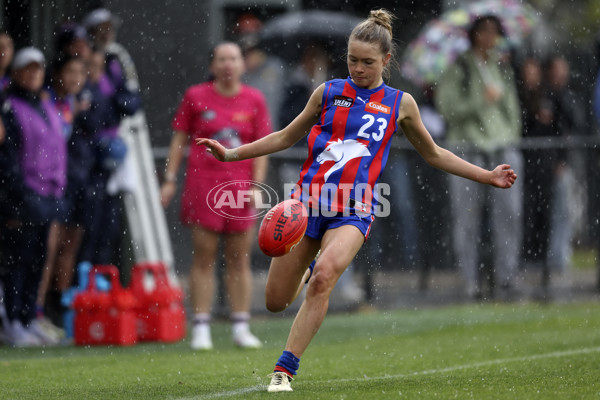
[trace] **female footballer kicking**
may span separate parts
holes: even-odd
[[[269,392],[292,391],[290,383],[298,368],[300,359],[322,323],[327,312],[330,294],[338,279],[353,259],[365,241],[369,231],[377,201],[372,195],[372,191],[385,165],[390,148],[392,135],[400,128],[421,156],[432,166],[455,175],[500,188],[510,188],[517,177],[509,165],[503,164],[490,171],[471,164],[435,144],[422,122],[416,102],[411,95],[388,86],[383,82],[383,75],[388,73],[394,50],[392,38],[392,14],[383,9],[371,11],[369,17],[354,28],[348,40],[347,61],[350,76],[346,79],[337,79],[323,83],[315,90],[303,111],[286,127],[254,142],[232,149],[227,149],[213,139],[197,139],[197,145],[203,145],[220,161],[236,161],[262,156],[286,149],[308,134],[308,157],[303,166],[298,184],[292,196],[308,203],[309,208],[335,210],[338,214],[325,216],[310,212],[308,226],[305,235],[296,248],[286,255],[272,259],[266,286],[266,308],[273,312],[283,311],[292,303],[300,291],[312,261],[320,250],[307,286],[305,298],[295,318],[283,353],[277,362],[268,387]],[[354,185],[356,190],[335,195],[317,193],[325,183],[338,185]],[[330,154],[347,155],[353,155],[336,157]]]

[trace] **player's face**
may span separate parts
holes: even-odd
[[[244,71],[244,60],[240,48],[234,44],[228,43],[220,45],[215,49],[214,56],[211,65],[211,71],[216,81],[228,82],[229,81],[239,81]]]
[[[378,45],[366,42],[355,40],[351,40],[348,44],[348,49],[347,62],[349,71],[351,78],[356,85],[362,88],[371,89],[377,87],[383,83],[382,74],[384,68],[389,61],[391,55],[382,53]]]

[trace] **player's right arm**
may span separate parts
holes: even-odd
[[[470,163],[446,149],[442,148],[436,144],[422,122],[417,104],[412,96],[405,92],[402,98],[400,108],[398,122],[410,142],[429,165],[449,173],[469,179],[479,183],[488,184],[501,188],[510,188],[514,183],[517,176],[515,172],[506,164],[501,164],[491,171],[485,169]]]
[[[321,111],[323,94],[325,85],[321,84],[313,93],[307,103],[303,111],[289,124],[284,128],[279,131],[274,132],[254,142],[246,144],[234,149],[227,149],[216,140],[203,138],[196,139],[196,144],[206,146],[208,151],[216,158],[221,161],[235,161],[259,157],[270,154],[289,148],[309,133],[313,125],[317,123]]]

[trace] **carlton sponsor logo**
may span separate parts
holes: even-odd
[[[334,106],[341,107],[349,108],[353,105],[354,99],[351,98],[346,96],[341,96],[338,95],[334,96]]]
[[[390,114],[390,107],[381,104],[377,102],[370,102],[366,105],[365,109],[372,112],[377,113],[381,112],[386,114]]]

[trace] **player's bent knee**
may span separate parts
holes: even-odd
[[[284,311],[292,302],[293,298],[287,296],[283,293],[272,290],[267,287],[265,291],[265,303],[267,310],[274,313]]]
[[[267,310],[270,312],[276,313],[281,312],[288,308],[290,304],[290,303],[283,301],[270,299],[267,297],[265,302]]]

